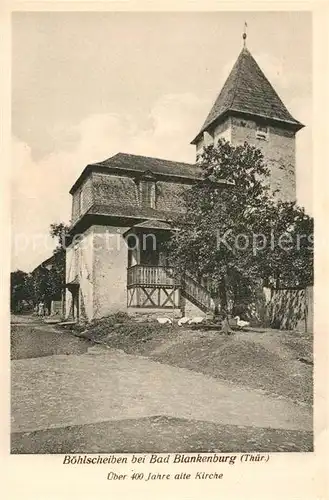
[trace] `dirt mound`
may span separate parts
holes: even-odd
[[[136,322],[124,316],[101,319],[87,329],[88,339],[100,341],[111,347],[120,349],[127,353],[145,356],[159,362],[188,369],[231,382],[235,384],[259,390],[306,404],[312,404],[313,371],[311,361],[303,364],[300,359],[312,360],[312,343],[310,338],[305,338],[293,333],[269,330],[260,332],[255,331],[237,333],[229,337],[219,332],[173,328],[169,326],[162,326],[154,322]]]
[[[299,362],[293,351],[289,351],[289,347],[284,346],[280,349],[273,350],[269,349],[267,341],[264,345],[258,341],[242,339],[237,335],[230,337],[217,335],[217,338],[187,336],[181,337],[173,344],[168,343],[168,348],[162,347],[161,351],[150,353],[151,358],[161,362],[193,370],[240,385],[261,390],[269,394],[273,394],[308,404],[312,404],[312,368]]]

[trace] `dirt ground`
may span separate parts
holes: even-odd
[[[264,390],[246,387],[246,383],[258,385],[261,364],[266,351],[273,368],[278,357],[283,367],[280,375],[284,380],[284,384],[275,383],[280,390],[288,384],[290,373],[287,367],[302,351],[290,337],[284,341],[280,336],[279,346],[272,340],[265,350],[269,337],[245,340],[247,333],[239,333],[231,338],[212,332],[201,332],[139,325],[135,328],[128,325],[114,326],[110,333],[98,328],[97,342],[111,339],[116,348],[101,345],[76,337],[70,332],[27,318],[12,325],[11,364],[11,453],[127,452],[204,451],[313,451],[312,408],[294,404],[291,400],[266,394]],[[234,352],[237,360],[246,351],[246,341],[252,354],[245,357],[244,369],[227,368]],[[261,342],[260,359],[254,371],[247,367],[253,363],[255,349]],[[243,384],[232,382],[233,375],[238,379],[244,374]],[[95,336],[96,331],[91,328],[88,336]],[[298,362],[305,369],[310,370],[311,366]],[[269,389],[269,376],[264,384]]]
[[[109,346],[123,351],[129,354],[138,354],[162,363],[184,368],[245,387],[252,388],[279,398],[285,398],[300,404],[311,406],[313,402],[313,336],[290,331],[283,331],[267,329],[261,329],[237,332],[233,335],[224,335],[217,331],[208,331],[185,329],[177,327],[160,327],[156,325],[153,331],[148,326],[147,333],[143,334],[119,335],[115,329],[101,335],[94,335],[92,327],[87,332],[88,338],[102,342]]]

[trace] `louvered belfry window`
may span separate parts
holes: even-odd
[[[256,138],[262,140],[268,140],[269,133],[269,129],[268,126],[261,124],[262,125],[257,125],[256,132]]]

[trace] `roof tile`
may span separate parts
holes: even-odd
[[[132,170],[138,173],[151,172],[155,174],[159,174],[189,178],[194,179],[200,176],[200,169],[197,165],[181,162],[144,156],[123,153],[119,153],[105,160],[94,165],[122,170]]]
[[[244,47],[235,64],[213,106],[204,123],[197,137],[212,124],[229,111],[245,113],[283,122],[293,125],[298,129],[304,127],[300,122],[293,118],[249,51]]]

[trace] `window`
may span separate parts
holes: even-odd
[[[257,125],[256,132],[256,138],[260,140],[268,140],[269,134],[269,129],[267,126],[261,125]]]
[[[156,177],[152,172],[148,170],[141,175],[135,178],[135,183],[136,187],[138,204],[143,207],[155,208],[156,204]]]
[[[142,180],[139,184],[139,196],[140,204],[143,206],[152,207],[150,208],[155,208],[155,200],[156,196],[155,181],[146,180]]]

